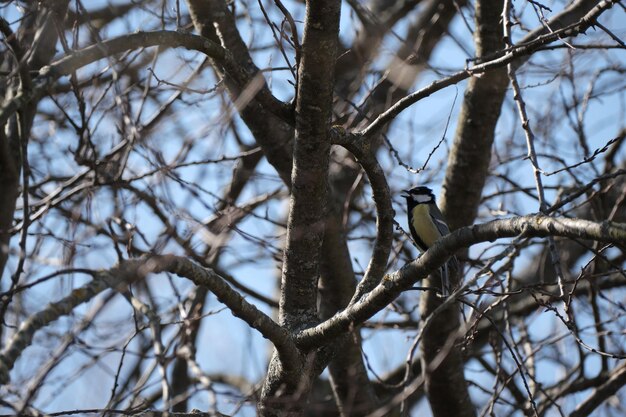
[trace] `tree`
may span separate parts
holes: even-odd
[[[624,149],[624,6],[619,0],[556,2],[493,0],[356,1],[258,2],[213,0],[97,2],[4,0],[0,25],[3,34],[0,172],[1,315],[0,380],[3,412],[30,415],[178,413],[280,416],[305,415],[377,416],[431,413],[435,416],[522,415],[619,415],[626,376],[623,303],[626,232]],[[417,183],[441,189],[440,205],[453,232],[419,257],[407,233],[401,190]],[[454,253],[462,260],[451,296],[441,296],[439,270]]]

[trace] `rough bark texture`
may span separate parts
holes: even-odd
[[[296,329],[304,325],[309,325],[317,320],[317,280],[319,276],[319,255],[325,226],[330,140],[328,133],[332,100],[334,62],[336,58],[340,3],[335,1],[315,2],[307,3],[307,12],[299,73],[299,84],[296,109],[296,129],[292,176],[292,188],[288,226],[287,242],[284,261],[280,313],[280,321],[288,328]]]
[[[279,312],[279,323],[287,329],[293,331],[315,324],[318,320],[317,299],[320,258],[325,225],[330,144],[329,132],[333,92],[334,66],[337,55],[338,36],[341,2],[336,0],[307,1],[300,65],[298,72],[298,86],[296,108],[296,124],[291,181],[291,193],[286,243],[284,253]],[[307,355],[302,364],[285,363],[275,354],[263,389],[260,411],[262,415],[283,415],[300,410],[306,400],[313,378],[317,376],[316,370],[307,370],[315,356]],[[291,399],[281,403],[280,397]]]

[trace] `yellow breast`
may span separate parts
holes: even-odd
[[[420,204],[412,209],[413,223],[413,227],[417,234],[428,248],[440,237],[439,232],[428,211],[428,206],[425,204]]]

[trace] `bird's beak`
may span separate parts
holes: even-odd
[[[401,191],[405,194],[400,195],[405,198],[409,198],[411,197],[409,191],[410,190],[403,190]]]

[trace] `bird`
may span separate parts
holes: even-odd
[[[422,253],[429,249],[438,239],[450,233],[449,227],[443,215],[437,205],[435,197],[431,189],[424,186],[418,186],[407,190],[403,190],[403,196],[407,201],[407,214],[409,227],[412,238]],[[442,286],[441,290],[443,296],[447,296],[451,290],[450,273],[450,269],[458,270],[458,260],[453,255],[442,268],[441,272]]]

